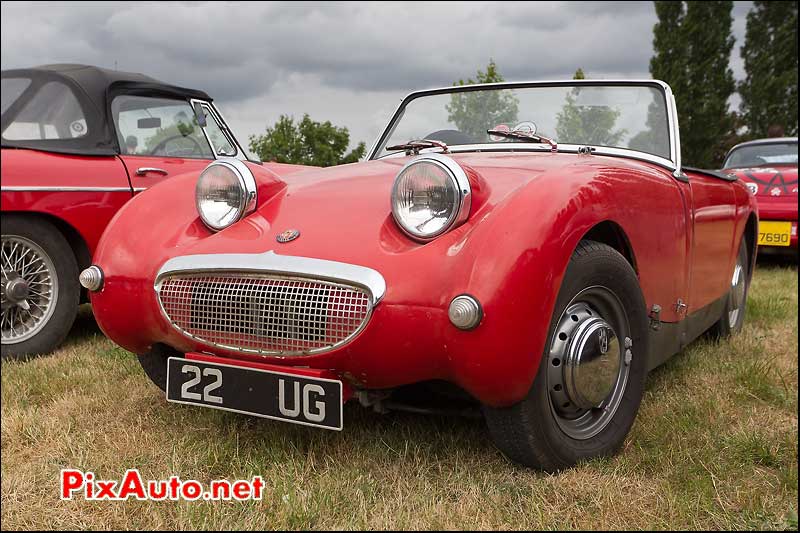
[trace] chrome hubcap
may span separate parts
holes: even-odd
[[[58,292],[58,285],[54,265],[48,255],[34,242],[19,236],[2,235],[2,279],[0,285],[2,298],[0,324],[0,334],[3,344],[13,344],[25,341],[35,335],[46,325],[53,313]]]
[[[627,319],[622,305],[614,294],[605,287],[591,287],[578,294],[568,306],[559,320],[549,352],[547,381],[551,408],[560,429],[570,437],[581,440],[591,438],[601,431],[612,419],[621,401],[627,382],[632,355],[632,343]]]
[[[612,390],[618,374],[621,363],[620,346],[614,330],[605,320],[587,315],[589,308],[584,304],[576,304],[569,313],[583,318],[568,340],[564,365],[564,379],[568,396],[577,407],[586,409],[599,406]]]
[[[745,301],[745,279],[743,265],[737,260],[737,261],[732,278],[731,287],[731,308],[729,312],[729,324],[731,328],[736,326],[742,307]]]

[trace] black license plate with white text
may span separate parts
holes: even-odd
[[[332,430],[341,430],[343,426],[343,400],[342,385],[340,381],[277,372],[238,366],[221,364],[172,357],[168,359],[167,376],[167,401],[207,407]]]

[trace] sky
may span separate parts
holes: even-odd
[[[363,140],[369,147],[384,127],[403,96],[414,90],[447,86],[456,80],[471,78],[493,58],[501,74],[510,81],[569,79],[579,66],[589,78],[649,78],[648,66],[652,51],[652,29],[656,19],[653,2],[381,2],[371,3],[321,2],[184,2],[162,3],[140,2],[3,2],[0,6],[0,64],[5,69],[52,63],[83,63],[146,74],[165,82],[204,90],[211,95],[241,142],[273,125],[282,113],[299,119],[306,112],[316,121],[328,121],[350,129],[352,145]],[[736,79],[744,77],[740,54],[750,2],[734,2],[734,48],[730,62]]]

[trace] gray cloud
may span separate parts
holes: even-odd
[[[207,90],[217,101],[241,138],[260,132],[282,113],[298,116],[307,111],[315,120],[327,120],[349,127],[354,140],[371,142],[404,94],[414,89],[448,85],[457,79],[471,77],[493,57],[507,80],[569,78],[578,66],[594,78],[647,77],[655,15],[652,2],[366,3],[208,3],[4,2],[0,8],[2,32],[1,62],[3,69],[54,62],[77,62],[146,73],[163,81]],[[731,64],[737,78],[743,74],[739,52],[750,2],[735,2],[734,29],[737,42]]]

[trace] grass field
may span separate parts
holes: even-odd
[[[512,528],[797,529],[798,485],[798,275],[796,266],[761,265],[755,274],[744,332],[723,344],[702,339],[650,375],[640,414],[622,451],[616,458],[587,463],[558,475],[546,475],[509,464],[492,445],[481,420],[399,414],[377,415],[356,406],[345,409],[345,432],[335,433],[166,403],[161,392],[148,382],[133,356],[101,336],[88,311],[84,309],[67,344],[54,355],[24,363],[2,363],[2,528],[266,529],[279,528]],[[58,500],[58,472],[65,466],[94,472],[98,478],[118,479],[127,468],[138,467],[146,478],[165,479],[174,474],[206,482],[217,478],[240,479],[262,474],[268,486],[263,502],[95,502]]]

